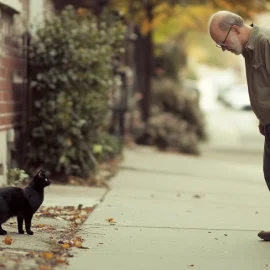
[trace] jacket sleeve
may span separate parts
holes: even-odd
[[[261,55],[262,59],[261,59],[264,64],[267,71],[270,77],[270,39],[263,37],[260,42]]]

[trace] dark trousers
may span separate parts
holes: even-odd
[[[263,168],[265,180],[269,190],[270,192],[270,124],[264,126],[265,137],[264,152],[264,157]]]

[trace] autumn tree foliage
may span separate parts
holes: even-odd
[[[154,45],[155,41],[161,42],[169,39],[191,29],[195,29],[206,31],[206,27],[209,16],[213,13],[219,10],[228,10],[237,13],[245,18],[251,18],[256,14],[267,9],[267,0],[176,0],[114,0],[108,1],[104,0],[94,1],[97,4],[102,2],[102,6],[106,4],[123,12],[127,20],[136,26],[136,32],[138,37],[136,42],[137,54],[137,62],[138,86],[143,96],[141,106],[143,119],[146,123],[149,117],[149,113],[151,94],[151,77],[153,68],[154,50]],[[154,35],[161,29],[165,30],[162,35],[156,36]],[[174,19],[174,27],[170,27],[170,22]]]

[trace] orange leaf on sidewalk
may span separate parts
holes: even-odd
[[[43,257],[46,259],[52,259],[54,256],[54,254],[50,252],[45,252],[44,254],[43,252]]]
[[[13,241],[14,240],[10,237],[8,236],[7,235],[3,241],[3,243],[5,243],[7,245],[11,245]]]
[[[71,248],[69,247],[71,246],[67,243],[65,243],[61,246],[65,249]]]

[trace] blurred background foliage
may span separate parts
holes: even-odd
[[[245,1],[241,0],[231,1],[218,0],[214,1],[199,0],[189,1],[178,1],[148,0],[142,1],[130,0],[108,1],[108,5],[121,10],[129,22],[135,26],[135,32],[137,36],[136,45],[136,65],[138,82],[137,86],[142,96],[140,103],[140,114],[143,124],[136,118],[136,140],[140,143],[154,145],[164,149],[171,147],[181,152],[199,154],[198,142],[207,138],[205,127],[204,117],[199,105],[199,94],[195,86],[184,82],[188,79],[196,80],[196,65],[189,64],[189,59],[195,59],[196,63],[205,63],[215,66],[225,66],[229,63],[230,59],[226,62],[210,49],[214,45],[207,35],[207,23],[210,16],[216,11],[221,9],[232,10],[246,18],[252,19],[255,14],[266,9],[266,1]],[[155,76],[156,71],[163,74],[160,76]],[[180,102],[182,106],[178,107]]]
[[[199,142],[207,139],[204,116],[200,106],[200,94],[196,85],[198,63],[221,67],[229,64],[231,60],[221,59],[207,33],[207,20],[214,12],[220,10],[231,10],[250,20],[258,13],[268,9],[267,1],[249,0],[236,0],[232,1],[216,0],[82,0],[73,3],[74,7],[69,6],[57,13],[38,30],[36,36],[32,38],[30,58],[31,64],[31,86],[36,100],[29,138],[27,157],[29,168],[44,166],[54,174],[74,175],[85,178],[89,177],[95,170],[97,162],[107,162],[122,153],[122,133],[116,132],[114,127],[119,121],[122,129],[138,143],[156,146],[162,150],[168,149],[191,154],[200,154]],[[127,106],[110,107],[113,99],[117,99],[126,101]]]

